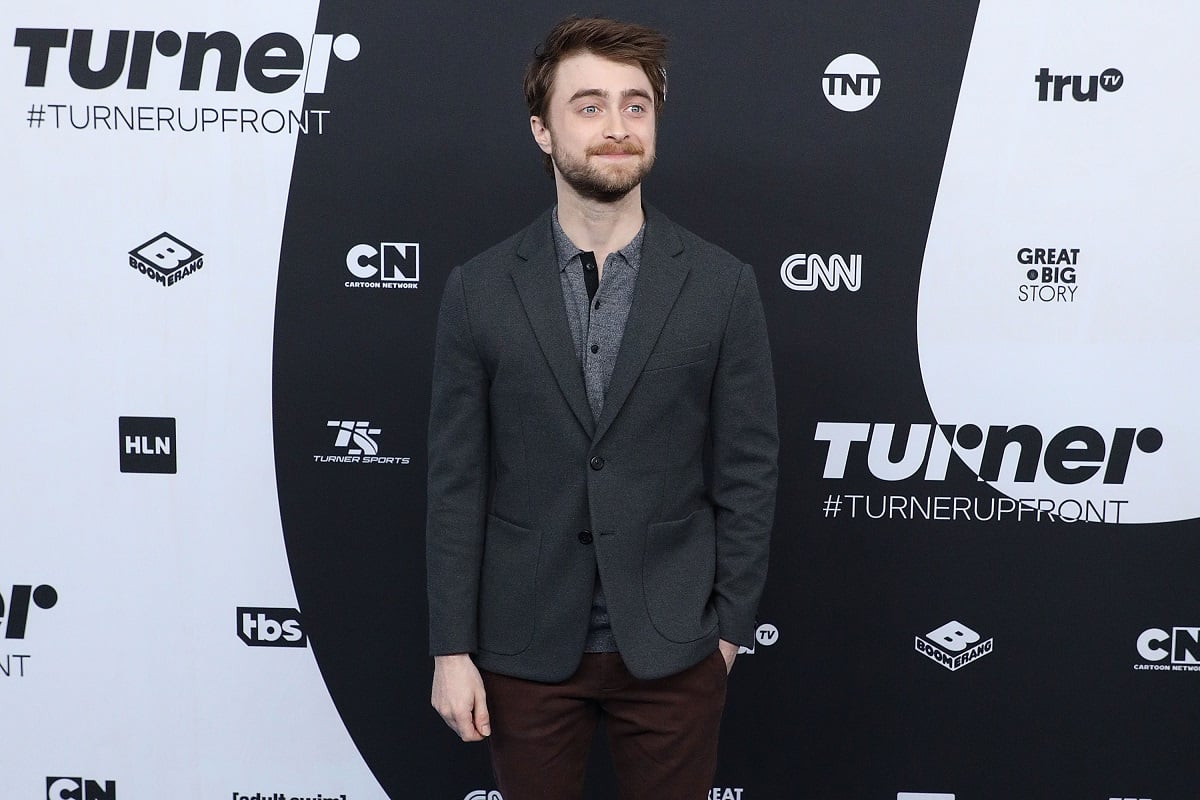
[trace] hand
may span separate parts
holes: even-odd
[[[435,656],[435,665],[431,697],[431,704],[447,724],[465,742],[479,741],[490,734],[490,720],[485,700],[485,690],[478,670],[467,654]]]
[[[731,670],[739,649],[739,646],[723,639],[719,639],[719,649],[725,661],[727,673],[728,675]]]

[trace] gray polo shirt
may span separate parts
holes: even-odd
[[[576,352],[580,362],[589,402],[594,418],[598,420],[620,347],[639,269],[645,223],[628,244],[608,256],[603,266],[603,276],[593,299],[588,299],[580,248],[573,243],[561,228],[555,207],[552,216],[552,230],[559,268],[564,302]],[[597,575],[585,652],[615,652],[617,648],[611,631],[605,598]]]

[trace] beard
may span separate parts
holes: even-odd
[[[552,147],[551,157],[555,166],[567,184],[583,197],[609,203],[620,200],[641,183],[655,161],[652,153],[647,159],[643,146],[627,140],[620,143],[611,142],[587,148],[583,159],[577,159],[556,146]],[[627,164],[600,164],[589,161],[591,156],[625,154],[639,157]]]

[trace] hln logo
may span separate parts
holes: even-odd
[[[120,471],[124,473],[142,473],[175,474],[177,470],[176,418],[140,417],[119,417],[120,454]]]
[[[52,586],[44,584],[34,587],[27,585],[13,585],[6,608],[4,596],[0,595],[0,623],[7,622],[4,626],[4,639],[25,639],[31,601],[35,607],[45,610],[57,605],[58,597],[56,589]]]
[[[814,291],[818,286],[818,282],[829,290],[836,290],[844,283],[849,291],[857,291],[861,288],[862,254],[851,254],[848,259],[835,253],[827,260],[818,255],[801,253],[790,256],[781,265],[780,274],[781,280],[787,288],[798,291]]]
[[[112,780],[100,781],[75,777],[46,777],[46,800],[117,800],[116,787],[116,782]]]
[[[307,644],[307,638],[302,629],[298,610],[288,608],[238,607],[238,637],[249,646],[260,646],[304,648]]]

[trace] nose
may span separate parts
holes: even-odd
[[[623,141],[628,138],[629,134],[625,127],[620,114],[613,114],[608,116],[608,123],[605,133],[606,138],[612,139],[616,141]]]

